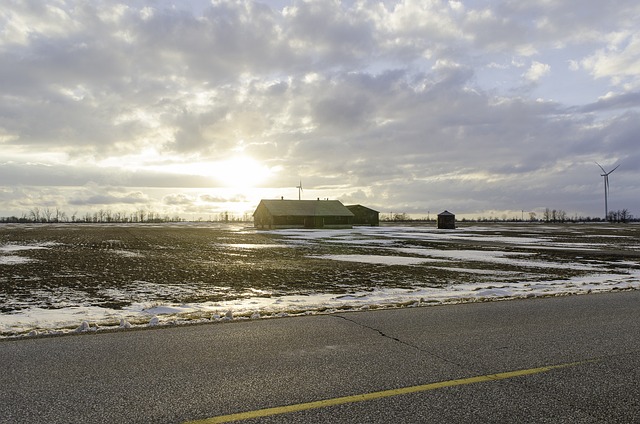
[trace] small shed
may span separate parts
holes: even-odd
[[[375,226],[379,226],[379,211],[377,211],[372,209],[358,204],[359,205],[348,205],[346,206],[354,215],[353,225]]]
[[[439,229],[455,229],[455,215],[449,211],[445,210],[445,211],[437,215],[437,225]]]
[[[354,214],[338,200],[306,200],[262,199],[253,214],[255,227],[262,229],[305,228],[352,228]]]

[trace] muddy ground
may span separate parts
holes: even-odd
[[[92,305],[120,309],[134,302],[193,303],[227,300],[252,296],[270,297],[286,294],[337,293],[372,290],[382,287],[435,287],[453,284],[494,281],[501,282],[525,279],[530,282],[576,277],[590,273],[574,264],[595,265],[605,271],[620,271],[640,267],[640,225],[578,225],[504,224],[460,225],[457,231],[440,233],[430,224],[412,227],[418,231],[414,237],[389,237],[390,226],[378,232],[335,232],[326,237],[317,237],[308,232],[294,238],[290,232],[258,231],[247,225],[195,224],[133,225],[43,224],[39,225],[0,225],[0,255],[6,259],[0,263],[0,312],[10,312],[30,307],[55,308]],[[325,255],[411,255],[396,248],[425,248],[443,250],[505,251],[520,261],[509,263],[456,261],[453,267],[450,259],[434,260],[424,265],[409,266],[340,261],[316,258]],[[419,236],[424,228],[438,237]],[[466,267],[482,270],[474,273],[459,272]],[[557,265],[540,267],[532,259]],[[513,242],[514,238],[532,243]]]

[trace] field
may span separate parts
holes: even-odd
[[[0,225],[0,337],[24,334],[55,334],[77,328],[88,330],[147,324],[152,320],[161,324],[262,317],[384,307],[415,306],[455,302],[572,294],[613,290],[640,289],[640,225],[508,223],[460,225],[456,230],[437,230],[433,224],[371,227],[326,231],[302,230],[258,231],[247,225],[184,223],[177,224],[95,225],[88,224]]]

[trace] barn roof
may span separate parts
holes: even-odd
[[[347,209],[339,200],[289,200],[277,199],[273,200],[267,199],[263,199],[258,206],[257,210],[262,206],[266,208],[272,216],[354,216],[352,212]]]
[[[364,209],[373,212],[379,213],[379,211],[369,208],[359,204],[355,204],[357,205],[349,205],[345,206],[350,210],[355,209]]]

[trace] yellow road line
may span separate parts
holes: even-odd
[[[570,363],[492,374],[460,379],[451,380],[401,388],[367,393],[310,402],[278,407],[269,408],[208,418],[201,420],[191,421],[184,424],[215,424],[289,413],[350,403],[354,403],[413,393],[433,390],[448,387],[473,384],[483,382],[501,380],[546,372],[556,369],[580,365],[591,361],[583,361]]]

